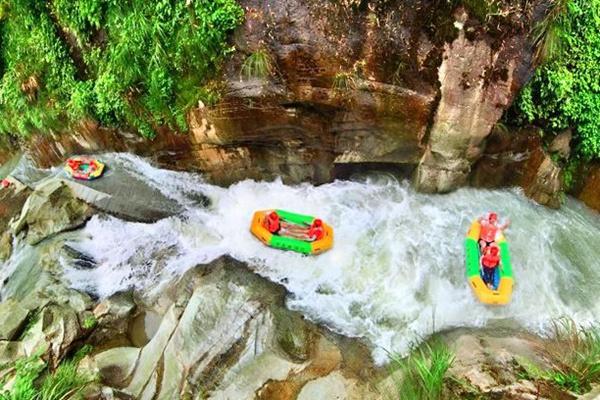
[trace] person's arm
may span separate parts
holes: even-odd
[[[499,228],[500,230],[504,230],[508,228],[509,227],[511,222],[510,219],[507,219],[505,223],[500,227]]]

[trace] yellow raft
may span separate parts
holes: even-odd
[[[476,297],[483,303],[493,305],[505,305],[509,303],[511,299],[513,287],[513,276],[509,250],[505,237],[501,232],[496,242],[500,250],[500,265],[496,270],[496,274],[493,285],[494,289],[488,288],[484,282],[481,275],[480,256],[480,248],[478,243],[480,236],[481,227],[479,221],[474,221],[470,227],[465,240],[465,249],[467,276]]]
[[[72,157],[67,160],[65,167],[65,171],[73,177],[73,178],[81,180],[92,180],[100,177],[103,173],[106,165],[98,160],[86,157]]]
[[[314,241],[307,241],[277,234],[273,234],[266,229],[264,222],[268,214],[274,211],[279,215],[280,219],[288,223],[297,225],[308,228],[314,221],[315,217],[293,213],[288,211],[278,210],[263,210],[255,212],[251,224],[251,232],[266,245],[275,248],[294,251],[306,254],[311,254],[315,255],[330,249],[333,245],[333,228],[324,222],[323,225],[324,234],[322,239]]]

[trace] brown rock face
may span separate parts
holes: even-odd
[[[485,2],[489,7],[458,5],[454,2],[423,0],[401,0],[346,2],[326,0],[241,0],[246,12],[246,22],[234,33],[233,41],[237,50],[223,68],[221,100],[215,106],[200,105],[189,113],[190,134],[186,136],[164,131],[151,143],[125,133],[110,132],[88,123],[74,135],[35,137],[26,146],[41,166],[55,165],[68,154],[107,151],[129,151],[152,157],[162,165],[178,169],[201,171],[214,183],[227,184],[246,178],[271,179],[280,176],[287,182],[326,182],[336,177],[336,171],[364,167],[393,166],[408,172],[418,167],[415,186],[423,191],[438,192],[448,191],[465,184],[472,165],[480,158],[486,137],[532,69],[531,51],[527,37],[531,26],[542,17],[540,2]],[[267,53],[272,66],[270,76],[252,77],[243,73],[244,61],[259,50]]]
[[[269,1],[245,0],[247,23],[236,32],[235,44],[239,51],[226,68],[228,93],[218,105],[193,111],[195,150],[204,170],[216,181],[227,182],[247,177],[271,178],[282,175],[286,181],[310,180],[321,183],[335,177],[334,166],[391,165],[418,167],[416,182],[418,189],[433,192],[449,191],[465,184],[473,163],[481,156],[485,140],[532,68],[531,52],[527,41],[528,25],[534,13],[534,3],[522,7],[504,3],[496,10],[478,10],[425,1],[362,2],[358,8],[327,1]],[[261,48],[271,55],[276,73],[262,78],[242,79],[241,69],[244,59]]]
[[[459,31],[458,37],[444,48],[444,59],[439,69],[439,77],[441,96],[430,133],[427,148],[417,171],[415,182],[418,189],[428,192],[447,192],[464,185],[471,170],[472,164],[481,157],[485,144],[485,139],[510,103],[518,87],[522,85],[521,69],[532,61],[526,52],[520,55],[516,52],[527,49],[524,35],[510,36],[501,41],[500,47],[488,37],[479,38],[474,40],[470,37],[469,16],[464,10],[460,9],[455,13],[455,25]]]
[[[531,182],[537,169],[541,163],[541,159],[534,156],[541,154],[542,141],[539,131],[535,129],[525,129],[514,131],[495,129],[487,140],[487,145],[483,155],[472,168],[471,184],[477,187],[524,186],[527,182]]]
[[[525,194],[540,204],[555,208],[559,208],[561,203],[561,190],[562,186],[561,181],[561,168],[552,160],[548,154],[542,153],[542,160],[537,170],[533,179],[529,185],[525,186]]]
[[[489,138],[485,152],[474,166],[471,181],[474,186],[483,187],[518,186],[523,188],[526,195],[541,204],[557,209],[561,203],[561,197],[564,190],[562,186],[561,169],[543,147],[539,128],[529,128],[514,131],[495,129]]]
[[[584,180],[582,188],[578,194],[578,198],[588,205],[588,206],[597,210],[600,210],[600,164],[596,163],[591,166],[588,171]]]

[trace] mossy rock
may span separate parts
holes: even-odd
[[[316,335],[313,328],[309,326],[305,320],[299,315],[283,309],[274,310],[276,330],[276,339],[278,344],[285,353],[294,361],[305,361],[309,359],[312,351],[314,339]]]

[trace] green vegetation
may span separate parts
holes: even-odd
[[[488,21],[491,16],[495,15],[499,12],[500,8],[499,3],[501,2],[498,0],[462,0],[459,2],[458,0],[454,3],[461,3],[468,8],[473,15],[478,19],[483,22]]]
[[[145,136],[152,137],[157,127],[163,125],[183,131],[187,129],[185,112],[200,100],[210,103],[216,96],[207,84],[225,55],[232,50],[227,43],[227,35],[243,19],[243,10],[234,0],[203,0],[190,2],[166,0],[149,1],[81,0],[3,0],[0,7],[0,133],[20,135],[49,130],[90,117],[110,126],[133,128]]]
[[[82,327],[87,330],[92,329],[96,327],[98,323],[98,321],[95,317],[95,316],[92,315],[85,318],[82,324]]]
[[[536,26],[533,31],[538,57],[543,63],[527,86],[523,89],[516,103],[517,116],[520,123],[533,123],[541,127],[548,133],[555,133],[570,127],[574,128],[577,155],[584,159],[600,158],[600,71],[600,0],[556,0],[546,19]]]
[[[580,394],[591,390],[591,384],[600,382],[600,329],[596,327],[585,328],[578,326],[571,320],[564,319],[555,323],[554,338],[544,349],[549,357],[552,368],[548,370],[544,370],[525,360],[518,360],[524,371],[524,379],[542,379],[553,383],[562,389],[568,390]]]
[[[259,49],[250,55],[244,62],[241,69],[241,76],[247,79],[254,78],[265,79],[272,75],[275,71],[273,59],[269,53],[264,49]]]
[[[446,373],[452,364],[454,359],[454,355],[444,342],[436,341],[431,344],[426,344],[406,358],[402,358],[397,355],[390,355],[391,362],[389,367],[391,375],[399,377],[394,380],[395,392],[388,397],[401,399],[437,400],[441,399],[444,380]]]
[[[356,87],[355,76],[354,74],[345,72],[339,72],[334,76],[332,84],[332,88],[335,92],[339,92],[341,93],[346,92]]]
[[[62,362],[56,370],[52,372],[48,371],[46,363],[41,358],[41,353],[37,353],[29,357],[18,360],[12,367],[14,374],[14,379],[12,387],[8,390],[0,389],[0,400],[58,400],[83,398],[82,393],[83,389],[89,384],[94,382],[94,378],[80,374],[77,370],[78,358]],[[0,382],[0,387],[2,387],[8,382]]]

